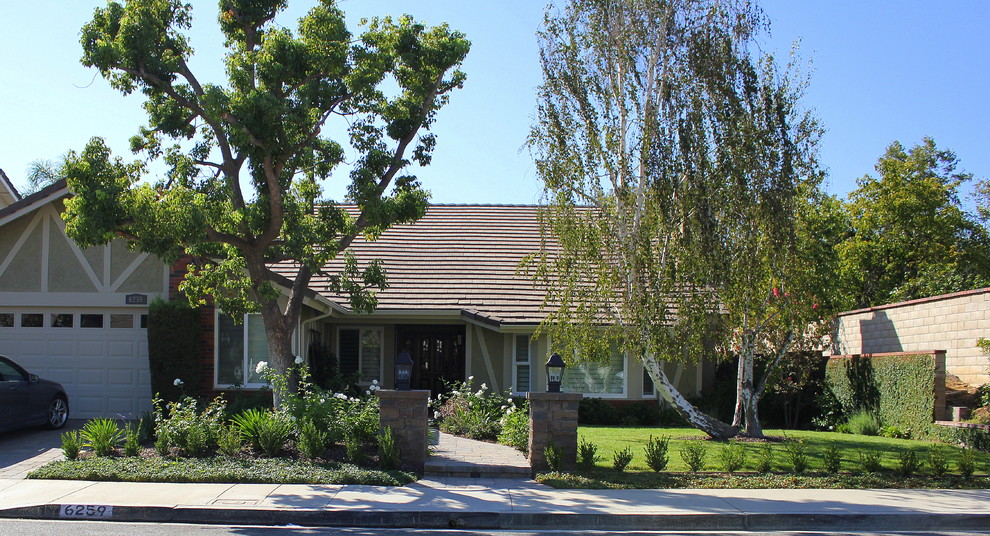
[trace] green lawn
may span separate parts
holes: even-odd
[[[880,451],[882,455],[881,462],[886,470],[893,472],[898,466],[900,453],[912,449],[924,466],[930,448],[936,444],[924,441],[824,432],[785,430],[765,430],[767,436],[801,441],[805,446],[809,472],[823,471],[822,454],[829,444],[835,444],[839,449],[842,459],[842,471],[860,472],[859,455],[860,451]],[[666,471],[679,472],[688,470],[680,454],[685,444],[702,440],[708,436],[693,428],[661,428],[582,426],[578,429],[579,441],[587,441],[596,445],[602,459],[596,463],[596,468],[612,471],[613,453],[630,446],[634,454],[633,460],[627,468],[626,472],[653,472],[647,466],[644,455],[644,448],[649,436],[670,436],[669,461]],[[721,471],[720,453],[725,443],[704,440],[707,450],[705,469],[709,471]],[[774,471],[789,472],[790,468],[784,442],[772,442]],[[759,450],[765,447],[763,442],[746,442],[741,442],[746,452],[746,461],[743,471],[754,471]],[[990,453],[976,452],[976,473],[986,473],[990,459]],[[955,462],[962,449],[949,445],[937,445],[945,448],[951,471],[955,471]]]

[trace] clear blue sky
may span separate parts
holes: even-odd
[[[910,147],[927,135],[958,154],[962,168],[980,177],[990,177],[988,89],[990,85],[990,2],[975,0],[924,1],[920,0],[765,0],[761,3],[772,21],[773,38],[766,46],[785,55],[793,40],[801,39],[802,56],[813,63],[813,79],[804,105],[815,109],[827,129],[820,157],[829,170],[829,191],[844,195],[855,187],[855,179],[872,171],[877,158],[894,139]],[[435,129],[439,141],[432,165],[417,172],[437,203],[535,203],[541,193],[530,156],[522,147],[534,115],[535,87],[541,82],[535,34],[543,14],[542,0],[506,0],[499,2],[466,2],[462,0],[346,0],[340,3],[353,26],[361,16],[408,13],[430,24],[445,22],[467,34],[473,48],[464,67],[469,80],[440,114]],[[70,149],[81,150],[90,136],[102,135],[116,152],[128,158],[127,140],[144,120],[139,96],[121,97],[94,72],[79,65],[79,30],[102,0],[35,0],[8,5],[0,24],[0,166],[18,187],[24,184],[29,163],[37,159],[55,159]],[[215,29],[215,1],[194,0],[193,47],[198,51],[193,66],[201,78],[219,81],[222,74],[220,39]],[[309,0],[290,0],[290,10],[280,20],[291,25],[313,3]]]

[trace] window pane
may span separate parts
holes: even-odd
[[[140,328],[146,329],[148,326],[148,314],[142,314],[140,317]]]
[[[51,327],[62,327],[71,328],[73,325],[73,314],[51,314]]]
[[[21,327],[43,327],[43,314],[39,313],[32,313],[28,314],[21,314]]]
[[[654,395],[654,384],[650,376],[648,371],[644,367],[643,374],[643,395]]]
[[[110,314],[110,328],[132,328],[134,323],[132,314]]]
[[[564,372],[562,383],[562,390],[566,392],[589,394],[623,394],[624,361],[620,352],[614,352],[609,363],[597,363],[585,362],[568,364]]]
[[[0,313],[0,327],[14,327],[14,313]]]
[[[80,326],[83,328],[102,328],[104,325],[104,314],[80,314]]]
[[[515,352],[515,358],[516,362],[524,363],[528,363],[530,359],[530,335],[516,335],[515,338],[516,347]]]
[[[359,330],[355,329],[340,329],[339,333],[338,350],[339,366],[342,374],[352,374],[358,370],[359,354],[359,341],[360,337]]]
[[[265,332],[263,321],[260,315],[248,315],[247,325],[248,324],[247,334],[248,342],[248,383],[267,383],[263,376],[255,372],[258,363],[262,361],[266,361],[270,362],[267,336]]]
[[[381,367],[382,347],[381,334],[379,330],[375,329],[363,329],[361,336],[361,382],[369,382],[376,380],[381,381]]]
[[[530,365],[516,365],[516,381],[515,392],[527,392],[531,390],[530,381]]]
[[[233,318],[226,315],[219,315],[217,319],[217,346],[216,350],[217,368],[217,384],[224,385],[240,385],[244,383],[243,362],[244,358],[243,347],[243,326],[234,324]]]

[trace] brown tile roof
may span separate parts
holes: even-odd
[[[377,293],[379,303],[376,313],[458,311],[468,316],[500,324],[537,324],[546,316],[541,310],[544,294],[535,288],[531,278],[519,269],[522,259],[540,250],[540,230],[537,206],[501,205],[432,205],[422,219],[412,224],[394,226],[373,243],[359,237],[350,246],[360,266],[375,258],[382,259],[388,275],[389,288]],[[346,308],[347,300],[330,292],[326,276],[315,276],[309,287]],[[276,265],[276,271],[289,277],[294,273],[292,265]],[[340,262],[328,266],[328,272],[339,270]]]

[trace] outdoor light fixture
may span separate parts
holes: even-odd
[[[548,360],[545,366],[546,367],[547,383],[547,392],[560,392],[562,377],[566,365],[558,353],[553,353]]]
[[[398,354],[395,360],[395,386],[396,390],[410,390],[410,384],[413,364],[413,360],[408,352],[404,350]]]

